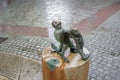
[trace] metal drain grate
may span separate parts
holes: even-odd
[[[0,37],[0,44],[7,40],[9,38],[6,38]]]

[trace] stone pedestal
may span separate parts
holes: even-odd
[[[66,57],[70,60],[70,63],[65,63],[57,53],[51,53],[51,51],[49,47],[45,49],[44,48],[42,55],[42,68],[43,76],[43,80],[87,80],[88,78],[89,61],[89,59],[85,61],[81,60],[81,58],[79,54],[77,53],[70,53],[70,55]]]

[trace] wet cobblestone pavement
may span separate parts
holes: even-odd
[[[41,0],[14,0],[10,5],[5,8],[0,10],[0,24],[4,24],[23,25],[27,25],[43,27],[52,27],[50,26],[52,20],[57,18],[61,19],[64,23],[63,22],[63,26],[67,26],[64,28],[69,28],[75,24],[79,22],[85,18],[91,15],[92,17],[92,15],[94,16],[90,19],[91,23],[95,20],[95,18],[94,14],[100,9],[110,5],[120,0],[106,0],[108,1],[102,0],[90,0],[92,1],[84,0],[71,0],[67,1],[57,0],[45,0],[47,1]],[[98,27],[93,31],[88,34],[84,35],[83,36],[85,42],[85,46],[91,53],[91,57],[89,73],[89,79],[87,80],[120,80],[120,22],[120,11],[119,11],[110,17]],[[25,73],[23,74],[18,72],[20,77],[16,77],[16,80],[32,80],[29,77],[33,79],[31,76],[31,73],[34,72],[32,68],[25,70],[30,67],[35,63],[34,68],[33,66],[34,69],[39,68],[35,66],[38,65],[40,69],[41,54],[42,50],[46,47],[50,45],[50,40],[47,38],[40,37],[27,35],[17,34],[8,33],[0,32],[0,37],[4,38],[8,38],[8,39],[1,43],[0,46],[0,51],[5,52],[9,54],[22,56],[23,57],[29,58],[33,61],[28,61],[22,62],[20,58],[20,65],[24,64],[23,68],[21,70]],[[35,80],[42,80],[41,76],[37,76],[42,74],[36,71],[38,71],[37,69],[33,74],[40,78],[36,78]],[[39,64],[35,62],[31,62],[34,61],[34,60],[39,62]],[[2,66],[2,70],[0,67],[0,75],[3,68]],[[29,74],[29,76],[27,76],[27,71]],[[55,11],[59,8],[58,12]],[[8,58],[2,58],[5,60]],[[9,67],[5,67],[6,65],[4,66],[6,69]],[[5,77],[0,77],[0,79]],[[7,72],[6,73],[7,70],[5,70],[6,74]],[[9,68],[8,71],[10,72]],[[19,71],[19,70],[20,69],[16,70]],[[16,66],[19,67],[21,66]]]
[[[87,36],[87,39],[85,41],[85,45],[92,54],[91,63],[89,72],[89,76],[93,78],[89,80],[118,80],[120,79],[119,75],[120,77],[120,34],[119,36],[120,32],[120,23],[119,25],[120,19],[119,20],[120,16],[120,10],[119,12],[115,14],[115,15],[111,17],[107,20],[95,30],[90,34],[92,35],[89,35],[89,39]]]
[[[15,55],[19,55],[27,57],[38,60],[41,60],[41,56],[42,50],[46,47],[50,45],[50,40],[49,40],[46,38],[37,37],[33,36],[18,35],[15,35],[13,36],[4,42],[0,44],[0,51],[8,52],[9,53],[13,53]]]
[[[43,27],[51,27],[51,21],[55,20],[56,19],[60,19],[64,22],[63,25],[67,29],[75,24],[76,24],[82,20],[90,16],[91,15],[92,17],[90,21],[91,25],[95,19],[95,13],[100,9],[109,6],[114,3],[120,1],[118,0],[106,0],[108,1],[102,0],[90,0],[92,1],[86,0],[70,0],[66,1],[60,0],[14,0],[12,3],[5,8],[1,10],[0,11],[0,24],[5,24],[22,25],[38,26]]]
[[[92,54],[91,59],[89,73],[89,80],[119,80],[120,72],[120,37],[120,26],[119,21],[120,23],[120,16],[119,18],[120,12],[118,12],[113,16],[111,17],[107,20],[95,30],[91,33],[88,35],[83,36],[85,41],[85,46],[91,53]],[[40,61],[42,57],[38,56],[40,54],[44,47],[48,46],[50,41],[46,38],[35,37],[31,36],[16,35],[16,37],[12,37],[1,44],[0,45],[0,50],[10,52],[8,53],[13,53],[15,55],[20,55],[35,59]]]

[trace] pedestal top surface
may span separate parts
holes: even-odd
[[[60,67],[62,64],[64,67],[65,68],[70,68],[79,66],[86,63],[88,60],[84,61],[82,60],[80,54],[78,53],[71,53],[66,57],[69,59],[70,63],[67,63],[62,60],[60,56],[61,55],[59,55],[55,52],[51,52],[51,50],[49,46],[48,48],[44,49],[42,54],[42,58],[48,63],[52,65]]]

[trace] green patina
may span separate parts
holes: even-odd
[[[73,28],[69,30],[65,30],[62,28],[62,24],[61,21],[54,21],[53,20],[52,25],[55,29],[54,34],[56,40],[60,43],[59,47],[58,47],[53,43],[51,43],[51,46],[53,50],[56,50],[53,52],[57,52],[65,62],[69,63],[70,62],[67,58],[67,57],[64,56],[65,52],[69,46],[71,52],[74,53],[79,53],[81,56],[82,60],[87,60],[90,56],[90,54],[86,54],[83,52],[84,42],[81,34],[78,30],[77,28]],[[74,43],[71,39],[72,38],[75,42],[75,46]]]
[[[53,70],[57,67],[55,66],[61,62],[59,60],[54,58],[55,59],[51,59],[47,61],[47,64],[51,71],[52,70]]]

